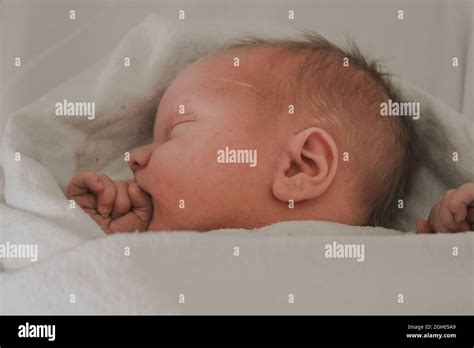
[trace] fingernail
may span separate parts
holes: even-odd
[[[110,206],[108,205],[104,205],[100,207],[101,214],[103,217],[107,217],[110,213]]]
[[[458,215],[453,216],[455,217],[455,221],[458,223],[460,223],[463,219]]]

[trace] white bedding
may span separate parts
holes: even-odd
[[[33,263],[26,259],[1,259],[0,305],[2,313],[281,313],[357,314],[378,313],[460,314],[473,313],[473,254],[474,240],[471,234],[421,236],[380,228],[353,227],[323,222],[290,222],[273,225],[256,231],[226,230],[206,233],[188,232],[128,234],[105,236],[80,208],[71,209],[63,191],[70,177],[81,169],[101,171],[117,178],[130,176],[122,153],[149,140],[149,130],[160,95],[179,70],[192,60],[215,49],[231,38],[248,31],[278,36],[294,33],[289,28],[266,25],[242,28],[227,21],[194,21],[192,26],[177,26],[175,21],[151,14],[122,38],[111,54],[14,113],[7,123],[2,150],[4,201],[0,205],[2,221],[0,242],[38,244],[40,261]],[[447,104],[400,79],[405,98],[421,101],[423,115],[417,127],[420,137],[417,147],[424,156],[414,176],[414,187],[407,197],[398,222],[400,231],[413,231],[415,218],[427,215],[430,207],[447,188],[474,181],[473,154],[474,135],[472,114],[459,113]],[[54,117],[54,104],[65,99],[96,101],[96,120],[92,121]],[[347,259],[328,259],[324,257],[324,246],[333,242],[365,244],[366,253],[364,262]],[[123,57],[131,57],[132,67],[123,69]],[[451,153],[458,151],[460,160],[453,164]],[[472,86],[472,75],[466,73],[466,86]],[[288,294],[294,294],[296,303],[288,304]],[[179,294],[185,294],[185,304],[178,303]],[[397,303],[398,294],[404,294],[404,303]],[[21,154],[21,162],[14,161],[16,151]],[[124,247],[130,247],[130,256],[124,255]],[[236,245],[240,250],[240,256],[233,255]],[[453,247],[458,247],[459,255],[453,256]],[[76,303],[69,303],[73,294]]]

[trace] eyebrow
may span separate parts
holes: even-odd
[[[215,80],[220,81],[233,83],[239,86],[242,86],[248,88],[253,92],[259,96],[259,97],[263,97],[264,93],[253,85],[241,81],[225,78],[212,78],[212,80]]]

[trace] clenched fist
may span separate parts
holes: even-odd
[[[459,232],[471,231],[474,230],[474,183],[467,183],[456,189],[448,190],[440,201],[434,205],[429,214],[428,220],[419,219],[416,224],[416,233]]]
[[[103,174],[92,172],[82,172],[75,175],[71,180],[67,188],[66,195],[69,199],[73,199],[102,229],[106,233],[124,232],[145,231],[150,223],[153,213],[153,208],[151,197],[145,192],[132,180],[125,181],[119,180],[115,181]]]

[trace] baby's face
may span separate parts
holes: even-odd
[[[265,212],[271,203],[271,177],[277,163],[271,154],[278,149],[278,126],[263,111],[262,89],[267,81],[261,76],[263,55],[244,50],[233,50],[203,58],[187,67],[168,88],[160,103],[154,126],[154,138],[152,144],[133,150],[130,166],[134,172],[137,184],[153,198],[154,214],[148,230],[209,230],[224,227],[256,227],[268,223],[269,216]],[[233,158],[231,150],[248,150]],[[240,58],[239,67],[233,66],[236,55]],[[247,163],[230,163],[236,159]]]

